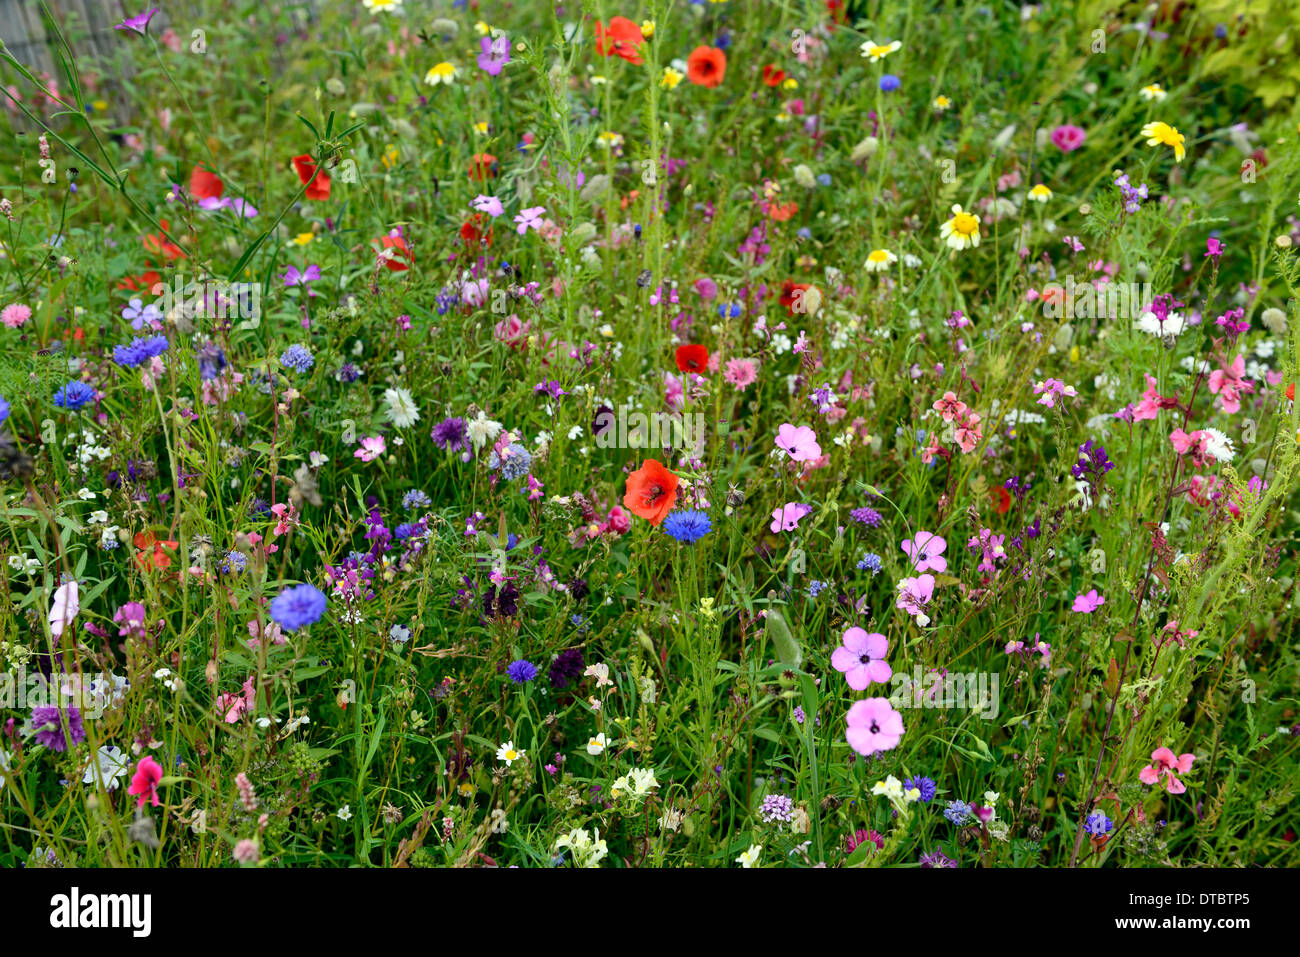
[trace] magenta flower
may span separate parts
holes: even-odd
[[[539,230],[542,224],[542,215],[545,211],[545,206],[539,206],[524,209],[514,217],[514,222],[518,224],[517,233],[522,236],[530,229]]]
[[[822,452],[813,429],[806,426],[795,427],[792,423],[780,425],[775,443],[778,448],[786,452],[792,460],[797,462],[814,460],[821,456]]]
[[[946,549],[946,539],[925,531],[918,531],[914,540],[904,538],[900,547],[906,553],[913,564],[914,570],[918,572],[932,571],[942,573],[947,570],[947,561],[941,556]]]
[[[898,585],[900,593],[896,601],[896,607],[915,617],[918,627],[925,627],[930,621],[927,611],[929,602],[932,598],[935,580],[932,575],[924,574],[913,578],[903,578]]]
[[[138,807],[142,807],[148,799],[154,806],[160,806],[161,802],[157,794],[156,788],[163,776],[162,768],[155,759],[150,756],[146,756],[140,760],[128,791],[129,795],[138,796]]]
[[[354,456],[364,462],[371,462],[383,454],[386,450],[386,441],[383,436],[364,437],[361,441],[361,447],[354,452]]]
[[[478,67],[493,76],[498,76],[504,67],[510,60],[510,44],[507,36],[503,35],[494,38],[485,36],[481,38],[480,45],[481,51],[477,58]]]
[[[882,633],[868,633],[860,627],[849,627],[842,636],[842,645],[834,650],[831,659],[832,666],[844,674],[849,687],[858,691],[864,690],[872,683],[887,683],[892,675],[892,668],[883,660],[888,648],[888,641]]]
[[[803,503],[795,502],[790,502],[772,512],[773,520],[769,529],[774,533],[785,531],[792,531],[796,529],[800,520],[813,511],[811,506]]]
[[[1105,603],[1105,598],[1100,595],[1096,589],[1092,589],[1085,594],[1080,594],[1075,597],[1072,609],[1073,611],[1087,614],[1091,613]]]
[[[1056,127],[1051,134],[1051,142],[1064,152],[1071,152],[1082,146],[1086,139],[1086,133],[1082,128],[1069,124]]]
[[[134,17],[125,18],[123,22],[114,25],[114,29],[127,30],[137,33],[142,36],[146,35],[147,27],[153,15],[160,11],[155,7]]]
[[[1224,247],[1222,243],[1219,239],[1212,237],[1207,237],[1207,250],[1203,257],[1208,258],[1213,258],[1217,260],[1224,252]]]
[[[1165,747],[1160,747],[1151,753],[1152,764],[1143,768],[1139,774],[1139,779],[1142,783],[1150,785],[1159,783],[1161,776],[1165,776],[1165,786],[1167,793],[1180,794],[1185,792],[1186,785],[1175,776],[1174,771],[1185,774],[1190,771],[1195,755],[1188,752],[1176,757],[1172,751]]]
[[[860,700],[851,706],[847,714],[847,740],[856,752],[865,756],[897,747],[904,731],[902,717],[891,705],[887,698],[877,697]]]

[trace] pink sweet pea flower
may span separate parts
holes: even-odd
[[[813,429],[806,426],[795,427],[792,423],[780,425],[775,443],[778,448],[786,452],[792,460],[798,462],[814,460],[822,454]]]
[[[918,572],[932,571],[942,573],[947,570],[947,560],[942,556],[946,548],[946,539],[925,531],[918,531],[914,542],[911,538],[903,540],[900,547],[912,562],[914,570]]]
[[[128,791],[129,795],[138,796],[138,807],[142,807],[147,799],[151,801],[153,806],[160,806],[161,802],[157,794],[156,788],[162,777],[162,767],[150,756],[146,756],[140,760]]]
[[[1165,776],[1165,787],[1167,792],[1173,794],[1185,793],[1186,787],[1175,775],[1174,770],[1186,775],[1190,770],[1196,755],[1189,753],[1185,753],[1176,757],[1172,751],[1165,747],[1160,747],[1151,753],[1152,764],[1143,768],[1139,774],[1139,779],[1142,783],[1150,785],[1157,784],[1161,776]]]
[[[243,714],[254,711],[256,694],[251,675],[242,686],[242,693],[224,693],[218,696],[217,706],[219,711],[224,712],[224,722],[232,724],[236,723]]]
[[[1087,614],[1091,613],[1105,603],[1105,598],[1100,595],[1096,589],[1092,589],[1085,594],[1080,594],[1075,597],[1072,609],[1073,611]]]
[[[846,739],[857,753],[865,756],[892,749],[897,746],[904,732],[902,717],[891,705],[887,698],[877,697],[858,701],[848,710]]]
[[[883,659],[888,649],[888,642],[884,635],[879,633],[868,633],[860,627],[849,627],[842,636],[842,645],[834,650],[831,661],[833,667],[844,674],[849,687],[858,691],[864,690],[872,683],[887,683],[892,675],[892,669]]]

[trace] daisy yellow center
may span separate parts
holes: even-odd
[[[882,57],[892,52],[892,47],[883,45],[872,45],[868,51],[868,56]]]
[[[965,212],[955,214],[951,222],[951,226],[953,233],[963,236],[971,236],[978,230],[978,222],[973,215]]]
[[[884,263],[888,261],[889,257],[889,253],[885,250],[878,249],[872,251],[868,257],[869,261],[877,263]]]
[[[506,750],[506,759],[510,761],[515,760],[518,756],[518,752],[514,749]]]

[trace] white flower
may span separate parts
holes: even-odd
[[[109,519],[108,511],[103,510],[96,510],[91,512],[87,523],[93,525],[107,523]]]
[[[891,251],[884,249],[874,249],[868,256],[864,264],[864,269],[869,272],[887,271],[891,265],[898,261],[898,257]]]
[[[1167,94],[1157,82],[1144,87],[1140,90],[1140,94],[1145,100],[1152,101],[1162,101],[1166,98]]]
[[[587,753],[593,756],[599,755],[606,750],[607,746],[606,735],[602,732],[589,739],[586,746]]]
[[[390,388],[385,390],[384,397],[390,421],[398,428],[408,428],[420,419],[418,408],[410,392],[404,388]]]
[[[363,6],[367,9],[376,14],[383,12],[394,12],[400,10],[402,5],[402,0],[363,0]]]
[[[96,494],[87,488],[82,488],[77,493],[78,498],[85,502],[96,498]]]
[[[609,668],[607,664],[603,663],[598,663],[587,666],[583,675],[597,678],[597,687],[612,686],[613,682],[609,678]]]
[[[1217,462],[1230,462],[1235,454],[1231,439],[1220,430],[1213,428],[1206,428],[1202,430],[1206,438],[1206,450]]]
[[[762,848],[762,845],[752,844],[749,848],[735,859],[744,869],[754,868],[757,865]]]
[[[80,610],[78,584],[73,580],[62,585],[56,590],[49,615],[49,622],[51,633],[56,636],[61,636],[65,628],[76,617]]]
[[[292,733],[301,727],[310,723],[310,717],[304,714],[290,719],[286,725],[285,732],[286,735]]]
[[[1161,323],[1154,312],[1146,312],[1135,323],[1136,328],[1151,335],[1161,337],[1177,337],[1187,326],[1181,313],[1172,312],[1168,314],[1165,321]]]
[[[869,59],[869,62],[877,62],[889,54],[900,49],[902,45],[900,41],[893,41],[883,44],[876,44],[872,39],[868,39],[860,45],[861,56]]]
[[[496,753],[496,757],[500,760],[505,762],[507,766],[511,766],[515,760],[521,760],[526,757],[526,752],[522,749],[515,749],[512,739],[500,745]]]
[[[351,819],[352,813],[350,809],[350,805],[346,804],[337,810],[336,815],[341,821],[347,821]]]
[[[480,411],[476,417],[467,423],[467,433],[476,450],[481,450],[488,444],[495,441],[503,427],[501,423],[488,419],[485,412]]]

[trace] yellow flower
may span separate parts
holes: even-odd
[[[314,240],[315,236],[313,232],[304,232],[297,235],[293,240],[294,244],[300,246],[304,246]]]
[[[947,97],[943,95],[938,95],[933,101],[932,105],[935,110],[941,112],[948,110],[952,105],[951,100]]]
[[[98,112],[103,112],[108,110],[109,106],[107,102],[103,100],[95,100],[92,104],[92,108]]]
[[[1031,188],[1028,193],[1028,199],[1041,203],[1045,203],[1052,198],[1052,191],[1043,184],[1040,183]]]
[[[386,169],[391,169],[396,165],[400,157],[399,152],[395,146],[389,145],[381,158],[381,162]]]
[[[897,261],[897,256],[889,250],[883,249],[874,249],[868,256],[864,264],[864,268],[869,272],[874,272],[885,271],[893,264]]]
[[[493,30],[490,26],[481,20],[475,23],[474,29],[482,36],[488,35]]]
[[[1186,152],[1184,144],[1186,137],[1175,128],[1164,122],[1154,121],[1146,124],[1141,131],[1141,135],[1147,138],[1147,146],[1165,145],[1174,148],[1176,162],[1180,162],[1184,159]]]
[[[643,20],[640,26],[640,31],[644,39],[648,40],[652,38],[655,32],[655,22],[651,20]]]
[[[428,69],[424,79],[425,84],[432,86],[443,84],[450,85],[454,82],[458,75],[458,70],[452,63],[443,61]]]
[[[624,142],[624,138],[621,134],[611,131],[607,131],[600,134],[597,140],[599,145],[607,147],[618,148],[622,146]]]
[[[798,81],[792,77],[787,77],[781,84],[783,90],[792,91],[798,89]]]
[[[862,57],[868,58],[870,62],[877,62],[889,54],[898,50],[902,45],[900,41],[892,41],[882,45],[875,44],[871,39],[867,39],[860,47]]]
[[[1167,95],[1166,91],[1157,82],[1144,87],[1140,90],[1140,94],[1145,100],[1163,101]]]
[[[948,246],[955,250],[961,250],[979,245],[980,237],[979,227],[980,221],[979,216],[964,211],[961,205],[952,205],[953,216],[941,226],[941,237],[947,241]]]
[[[489,131],[489,125],[488,121],[481,121],[474,124],[474,130],[481,135],[487,135]]]
[[[607,78],[603,75],[596,74],[591,76],[591,81],[593,85],[603,85],[607,82]]]
[[[374,13],[395,11],[401,7],[402,0],[363,0],[363,5]]]
[[[665,67],[660,79],[660,84],[663,89],[675,89],[684,77],[684,74],[670,67]]]

